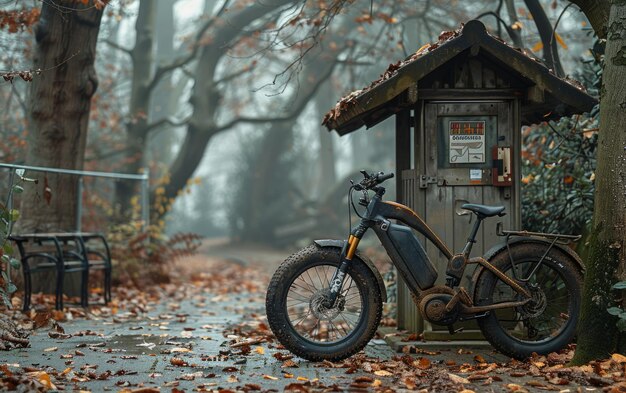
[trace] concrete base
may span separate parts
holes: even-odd
[[[443,339],[429,339],[413,341],[402,341],[411,335],[408,332],[400,331],[393,327],[382,327],[378,329],[378,333],[395,352],[402,352],[403,347],[412,346],[416,348],[431,349],[455,349],[459,348],[470,349],[491,349],[491,344],[484,340],[474,340],[463,337],[461,333],[451,336],[447,332],[445,336],[455,337],[449,340]]]

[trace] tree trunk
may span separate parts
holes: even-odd
[[[273,122],[261,138],[259,151],[253,153],[254,161],[250,167],[250,171],[244,181],[249,182],[246,186],[247,191],[244,198],[246,202],[241,204],[243,226],[240,236],[244,242],[254,242],[273,243],[275,229],[280,220],[284,218],[284,212],[288,205],[284,199],[288,196],[284,188],[290,173],[289,168],[280,162],[284,159],[285,153],[293,143],[293,122]]]
[[[335,164],[335,155],[333,141],[333,135],[323,126],[319,126],[319,133],[320,150],[319,154],[320,172],[318,176],[318,190],[320,190],[322,195],[336,183],[337,179]],[[316,104],[318,115],[318,119],[322,118],[327,109],[333,105],[335,92],[334,94],[330,81],[325,81],[320,88],[320,90],[316,96]]]
[[[581,311],[578,342],[573,364],[581,364],[593,359],[607,358],[613,351],[625,349],[618,347],[620,336],[616,326],[617,318],[607,314],[607,308],[614,305],[612,300],[617,294],[610,288],[617,280],[626,280],[626,133],[623,128],[626,123],[626,35],[626,3],[622,0],[614,0],[611,6],[606,47],[601,96],[599,141],[597,154],[596,187],[594,207],[593,234],[589,245],[589,257],[586,264],[585,286]]]
[[[170,0],[158,0],[156,22],[159,27],[156,32],[156,62],[160,64],[172,61],[176,56],[174,45],[175,24],[174,17],[174,2]],[[173,74],[169,72],[157,85],[152,94],[152,99],[149,115],[150,124],[176,114],[180,95],[174,93],[180,86],[174,86]],[[165,126],[167,129],[149,136],[149,151],[148,160],[154,160],[163,164],[168,164],[172,157],[172,146],[175,142],[173,127]],[[162,175],[162,173],[150,173],[153,177]],[[184,86],[184,82],[179,85]]]
[[[36,48],[33,68],[44,70],[40,76],[35,76],[31,86],[30,101],[30,132],[28,138],[27,164],[57,168],[82,169],[83,165],[91,98],[96,90],[98,83],[94,66],[97,39],[103,11],[90,4],[86,5],[68,1],[60,1],[71,8],[61,10],[54,2],[43,2],[40,20],[35,28]],[[46,231],[75,230],[76,218],[77,176],[28,173],[29,177],[39,178],[39,184],[24,193],[21,209],[23,214],[18,224],[22,231]]]
[[[165,187],[165,191],[162,197],[166,200],[175,199],[180,191],[184,189],[188,181],[193,175],[203,156],[209,141],[218,131],[216,121],[221,95],[215,79],[218,65],[228,46],[253,22],[284,5],[288,4],[294,0],[276,0],[260,3],[255,3],[238,11],[226,14],[224,18],[224,22],[214,29],[209,31],[212,39],[211,43],[203,47],[194,75],[195,82],[190,100],[194,109],[187,127],[185,139],[169,169],[171,181]]]
[[[580,8],[589,20],[595,32],[599,38],[606,38],[610,9],[611,6],[609,0],[571,0],[571,2],[579,6]]]
[[[130,110],[130,119],[126,127],[126,151],[124,159],[125,164],[124,171],[128,173],[137,174],[144,165],[144,153],[147,145],[148,121],[151,93],[150,84],[152,80],[155,67],[154,63],[155,35],[157,8],[158,3],[153,0],[141,0],[139,7],[139,11],[135,26],[136,36],[135,45],[131,53],[133,69],[131,90],[129,106]],[[130,200],[136,193],[138,184],[133,181],[117,181],[116,186],[116,203],[120,213],[125,215],[130,207]]]

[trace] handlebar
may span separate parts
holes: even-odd
[[[364,175],[364,179],[359,183],[354,185],[354,188],[359,191],[364,190],[368,190],[373,188],[387,180],[394,177],[394,173],[390,173],[386,174],[382,172],[378,172],[377,174],[369,174],[367,171],[363,170],[360,172]]]

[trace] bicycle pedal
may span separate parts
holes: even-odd
[[[454,329],[453,325],[448,325],[448,330],[451,335],[453,335],[461,332],[465,329],[463,327],[457,328],[459,329]]]

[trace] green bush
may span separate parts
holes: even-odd
[[[597,107],[589,117],[577,116],[526,128],[523,133],[522,170],[522,221],[524,229],[541,232],[554,232],[580,234],[584,233],[592,218],[596,161],[598,113]]]
[[[8,272],[9,266],[15,269],[20,269],[20,262],[12,256],[14,251],[9,238],[13,225],[19,217],[19,211],[9,207],[9,203],[12,199],[14,194],[21,193],[25,190],[21,185],[24,182],[37,182],[32,179],[24,178],[24,170],[17,170],[14,176],[10,178],[9,190],[6,201],[0,204],[0,299],[7,307],[11,307],[10,297],[17,289],[15,285],[11,282]],[[13,181],[17,175],[17,182]]]

